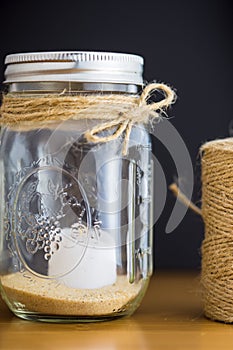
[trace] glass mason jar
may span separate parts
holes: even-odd
[[[144,125],[133,125],[127,147],[127,155],[122,154],[123,135],[107,142],[87,142],[84,136],[86,130],[96,127],[100,122],[99,118],[77,120],[70,118],[65,121],[18,123],[2,127],[1,133],[0,169],[1,177],[0,282],[2,297],[14,314],[24,319],[56,322],[93,321],[109,319],[132,314],[139,305],[146,290],[152,271],[152,174],[151,145],[150,137]],[[7,68],[5,72],[7,93],[13,100],[15,96],[22,99],[31,98],[34,102],[45,96],[96,96],[101,94],[102,99],[112,96],[137,97],[143,85],[142,76],[143,59],[139,56],[123,54],[82,52],[54,52],[50,53],[15,54],[6,57]],[[40,103],[35,113],[30,104],[24,106],[31,114],[40,112]],[[101,135],[108,135],[114,131],[114,127],[109,130],[103,131]],[[23,107],[17,117],[25,112]],[[48,102],[48,109],[53,107]]]

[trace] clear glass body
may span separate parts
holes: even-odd
[[[55,322],[96,321],[132,314],[139,305],[146,290],[152,270],[152,181],[151,144],[149,135],[145,127],[137,125],[132,128],[127,156],[122,157],[122,138],[107,143],[89,144],[82,135],[87,128],[87,121],[70,120],[65,122],[31,127],[3,128],[1,132],[0,170],[1,176],[1,188],[0,283],[2,296],[10,308],[17,316],[27,319]],[[88,129],[99,121],[89,121]],[[32,98],[38,98],[35,93]]]

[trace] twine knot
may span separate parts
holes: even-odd
[[[147,122],[149,118],[156,119],[154,118],[159,118],[161,110],[169,106],[175,102],[176,96],[174,92],[171,88],[164,84],[155,83],[151,83],[145,87],[137,101],[136,105],[134,106],[121,105],[120,110],[117,117],[110,122],[98,125],[85,133],[85,137],[87,141],[96,143],[101,142],[106,142],[111,141],[116,139],[124,133],[124,137],[122,154],[125,155],[127,154],[128,143],[132,127],[135,124],[143,123]],[[148,100],[155,91],[160,91],[164,93],[165,97],[161,101],[150,103],[148,105]],[[100,133],[114,127],[118,127],[115,132],[108,136],[99,136]]]

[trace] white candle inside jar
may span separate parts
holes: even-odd
[[[87,234],[85,226],[77,223],[72,226],[72,228],[65,228],[61,230],[62,240],[59,249],[54,252],[49,262],[48,269],[48,275],[55,278],[69,287],[81,289],[91,289],[100,288],[105,286],[114,284],[116,280],[116,257],[114,240],[109,233],[100,229],[90,229]]]

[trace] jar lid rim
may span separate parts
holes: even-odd
[[[90,51],[46,51],[44,52],[34,52],[16,53],[7,55],[5,59],[5,64],[23,63],[35,62],[57,61],[78,62],[98,62],[96,61],[104,62],[108,61],[119,62],[134,62],[143,65],[144,61],[143,57],[139,55],[126,53],[114,52]]]
[[[142,78],[144,58],[138,55],[125,53],[88,51],[55,51],[53,52],[38,52],[11,54],[6,56],[5,61],[6,66],[4,83],[31,82],[55,81],[70,82],[84,82],[130,84],[143,85],[143,76]]]

